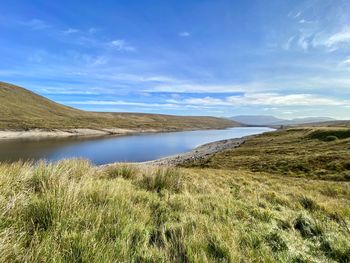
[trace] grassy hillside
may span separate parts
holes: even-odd
[[[349,127],[350,129],[350,120],[340,120],[336,121],[331,121],[323,122],[308,124],[298,125],[300,126],[309,127],[307,126],[320,127]]]
[[[345,129],[296,129],[265,134],[249,140],[240,148],[216,155],[204,164],[208,168],[169,168],[122,164],[101,169],[81,160],[62,161],[55,164],[34,164],[28,163],[0,164],[0,262],[286,262],[350,262],[350,179],[347,175],[349,171],[349,138]],[[338,139],[328,139],[337,135]]]
[[[239,124],[227,119],[211,117],[188,117],[165,115],[149,114],[127,113],[105,113],[89,112],[76,109],[59,104],[45,98],[23,88],[6,83],[0,81],[0,129],[11,129],[22,130],[34,128],[53,129],[86,128],[93,128],[97,129],[101,128],[152,129],[172,130],[191,129],[223,128],[239,126]]]
[[[260,135],[247,140],[241,147],[219,153],[209,159],[191,165],[202,167],[226,169],[243,169],[255,172],[265,172],[277,175],[292,176],[300,176],[318,179],[341,180],[350,180],[350,128],[340,127],[312,127],[308,128],[296,128],[273,132]]]

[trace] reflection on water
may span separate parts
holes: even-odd
[[[82,158],[89,159],[96,164],[103,164],[122,161],[137,162],[152,160],[188,151],[202,144],[232,138],[237,138],[249,135],[262,133],[271,130],[270,128],[260,127],[246,127],[242,128],[235,128],[223,130],[209,130],[163,133],[158,133],[116,137],[102,137],[86,138],[80,137],[68,138],[8,140],[0,141],[0,161],[33,160],[46,159],[52,161],[68,158]]]

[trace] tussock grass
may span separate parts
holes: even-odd
[[[317,139],[323,141],[332,141],[340,139],[345,139],[350,138],[350,129],[342,128],[329,128],[327,129],[318,129],[310,133],[309,138],[313,139]]]
[[[121,163],[106,168],[104,177],[108,178],[109,179],[114,179],[120,177],[126,179],[135,179],[137,175],[138,171],[138,169],[133,165],[125,163]]]
[[[196,163],[187,164],[187,167],[195,167],[225,169],[236,169],[249,170],[255,172],[265,172],[278,175],[300,177],[305,177],[317,179],[346,181],[350,181],[350,140],[348,128],[330,127],[314,127],[310,128],[296,128],[266,133],[246,140],[244,144],[237,148],[225,151],[217,154],[205,160],[201,160]],[[329,140],[328,136],[332,135],[337,136],[336,140]]]
[[[83,160],[69,160],[56,163],[26,163],[0,164],[0,262],[349,262],[350,186],[348,182],[339,182],[311,180],[303,178],[283,177],[257,172],[208,169],[185,169],[135,166],[124,164],[100,169]]]
[[[153,171],[150,173],[143,174],[143,176],[141,180],[140,181],[140,186],[147,190],[154,191],[158,193],[165,189],[169,191],[175,192],[179,192],[181,191],[183,186],[182,181],[182,176],[177,169],[173,168],[164,168],[160,167],[162,168],[157,168]]]

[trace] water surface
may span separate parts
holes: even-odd
[[[68,158],[81,158],[90,159],[93,163],[98,165],[115,162],[139,162],[152,160],[164,157],[189,151],[200,145],[207,143],[225,139],[238,138],[249,135],[258,134],[272,130],[273,129],[262,127],[242,127],[222,130],[208,130],[177,132],[144,134],[128,136],[104,137],[100,137],[88,138],[78,137],[47,139],[36,139],[6,140],[0,141],[0,161],[34,160],[45,159],[51,161],[55,161]]]

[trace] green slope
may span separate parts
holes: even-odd
[[[306,177],[316,179],[350,181],[350,128],[344,127],[300,127],[262,134],[248,139],[239,147],[218,153],[208,159],[190,165],[202,167],[226,169],[242,169],[249,170],[253,172],[265,172],[273,174],[289,176]]]
[[[163,115],[155,114],[129,113],[110,113],[88,112],[65,106],[52,101],[23,88],[0,81],[0,129],[6,129],[23,130],[35,128],[48,129],[92,128],[120,128],[133,129],[137,128],[148,129],[171,130],[196,129],[223,128],[239,126],[241,125],[228,119],[210,117],[199,117]]]

